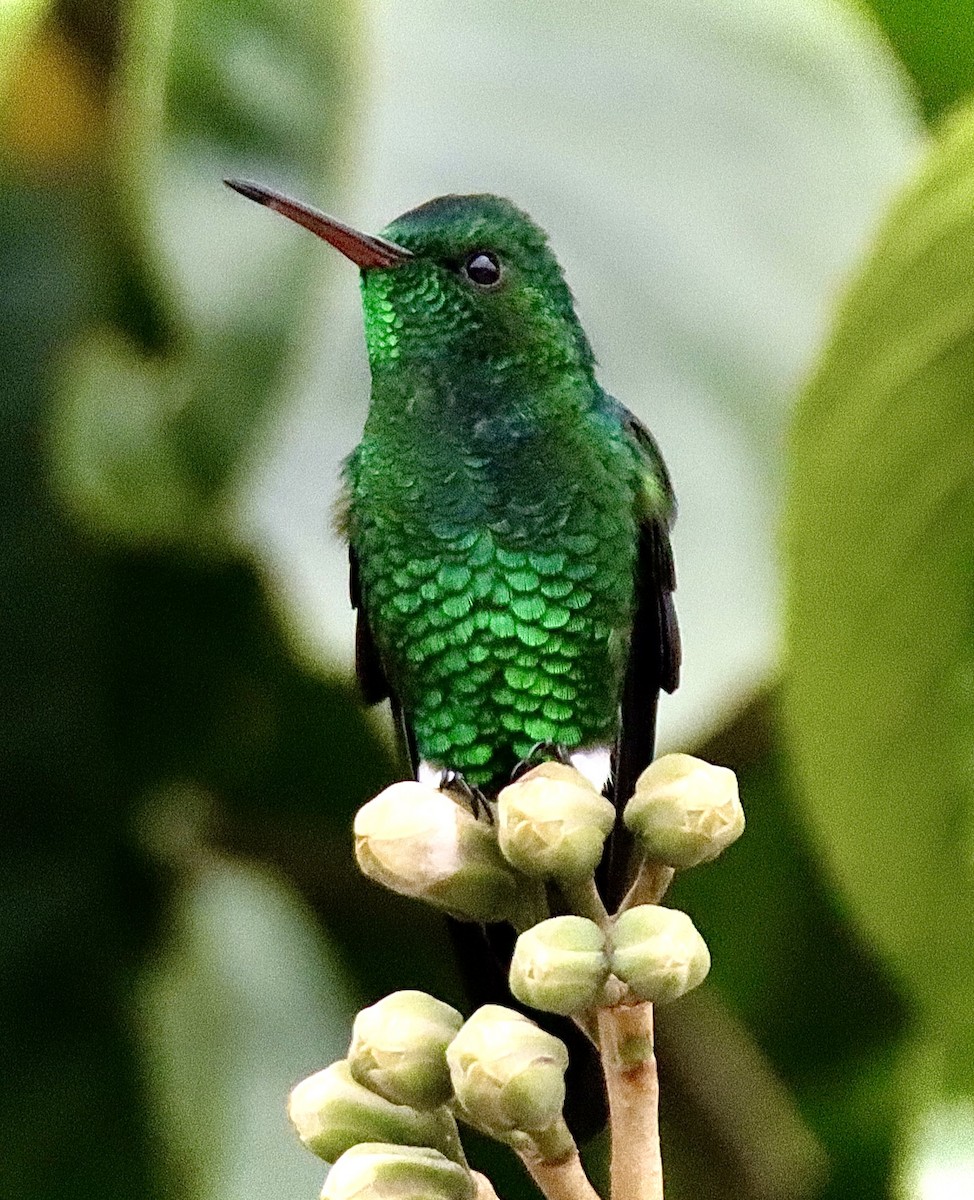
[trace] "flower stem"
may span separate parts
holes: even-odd
[[[597,1012],[601,1053],[609,1102],[611,1133],[611,1160],[610,1171],[612,1200],[663,1200],[663,1183],[658,1114],[659,1092],[653,1033],[653,1006],[643,1002],[600,1008]]]
[[[460,1137],[456,1119],[453,1113],[448,1106],[443,1105],[435,1114],[442,1128],[443,1145],[449,1157],[462,1166],[467,1168],[468,1164]]]
[[[620,913],[638,905],[649,904],[658,904],[670,886],[675,873],[673,868],[654,860],[644,859],[640,866],[636,877],[629,891],[618,908]]]
[[[532,1178],[547,1200],[600,1200],[598,1195],[584,1171],[576,1148],[568,1157],[556,1163],[546,1162],[531,1154],[522,1152],[519,1156]]]
[[[604,904],[598,891],[593,876],[580,881],[558,881],[558,887],[564,899],[574,914],[587,918],[604,929],[609,925],[609,918]]]
[[[498,1200],[497,1194],[491,1182],[487,1176],[474,1170],[472,1174],[477,1191],[476,1200]]]

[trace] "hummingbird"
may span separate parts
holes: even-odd
[[[571,293],[543,230],[509,201],[490,194],[441,196],[402,214],[377,235],[366,234],[261,184],[227,179],[228,186],[310,230],[359,266],[372,395],[361,441],[345,462],[338,523],[349,544],[350,598],[356,612],[355,670],[366,702],[389,701],[418,779],[460,791],[490,819],[489,802],[512,777],[540,756],[572,763],[621,809],[653,755],[658,698],[679,683],[680,641],[673,601],[675,575],[669,535],[677,510],[667,468],[650,432],[596,381],[594,353],[577,317]],[[479,1001],[512,1004],[504,968],[514,948],[509,928],[450,922],[454,945],[468,992]],[[570,1023],[547,1014],[531,1014],[570,1046],[568,1123],[583,1140],[605,1124],[601,1073],[590,1046]],[[620,900],[626,885],[626,831],[618,819],[602,867],[602,896]]]
[[[350,599],[356,610],[356,672],[366,702],[390,702],[417,777],[442,784],[448,780],[489,799],[526,763],[545,754],[571,762],[621,806],[653,756],[658,696],[679,683],[680,641],[673,601],[675,574],[669,535],[677,508],[666,466],[652,434],[596,381],[594,353],[575,312],[574,300],[543,230],[510,201],[488,194],[441,196],[396,217],[378,236],[362,232],[261,184],[227,179],[227,186],[310,230],[359,266],[372,395],[361,441],[344,464],[339,524],[349,543]]]

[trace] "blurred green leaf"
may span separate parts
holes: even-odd
[[[974,85],[974,22],[969,4],[952,0],[856,0],[861,6],[872,11],[912,75],[925,115],[932,121],[941,116],[948,108],[968,95]]]
[[[6,97],[6,90],[10,76],[16,65],[18,57],[42,20],[49,7],[49,0],[6,0],[0,7],[0,104]]]
[[[292,247],[275,256],[282,232],[223,189],[222,177],[250,173],[306,188],[326,175],[334,182],[347,159],[340,147],[354,82],[356,24],[352,3],[314,7],[292,0],[256,0],[228,6],[181,0],[133,0],[125,9],[111,113],[109,151],[86,209],[102,241],[117,303],[107,313],[108,327],[89,331],[66,364],[63,410],[55,416],[54,464],[61,493],[85,522],[116,539],[216,546],[233,535],[228,518],[237,471],[279,396],[288,354],[294,347],[315,269],[327,263]]]
[[[0,1005],[5,1081],[0,1100],[5,1140],[0,1162],[0,1193],[32,1200],[173,1196],[176,1150],[165,1138],[173,1130],[148,1103],[133,1018],[136,977],[155,947],[172,875],[160,870],[135,838],[136,813],[175,781],[211,794],[220,811],[256,811],[281,830],[296,810],[320,833],[327,862],[355,804],[388,773],[388,759],[343,688],[291,653],[252,559],[231,544],[226,522],[237,465],[250,454],[281,380],[301,293],[300,272],[261,279],[260,241],[240,228],[225,260],[242,270],[214,272],[212,227],[221,206],[234,207],[220,176],[245,165],[218,152],[203,164],[182,119],[180,139],[170,132],[173,57],[182,40],[219,39],[228,28],[267,24],[274,0],[241,0],[204,30],[185,27],[195,5],[152,2],[95,6],[67,0],[26,46],[4,118],[0,216],[0,370],[4,382],[2,604],[7,654],[2,678],[5,835],[2,848]],[[244,946],[257,935],[280,982],[248,976],[249,1006],[224,1005],[226,1070],[238,1072],[237,1120],[190,1141],[200,1175],[216,1169],[235,1198],[269,1194],[272,1162],[283,1180],[305,1163],[299,1148],[279,1139],[272,1157],[266,1117],[280,1133],[286,1079],[247,1074],[258,998],[275,1010],[276,1029],[258,1035],[286,1072],[303,1073],[295,1059],[326,1053],[327,1030],[308,1039],[307,1013],[335,981],[314,975],[307,927],[301,940],[265,893],[256,899],[242,887],[232,913],[210,918]],[[269,157],[281,173],[337,176],[343,161],[328,146],[348,117],[345,6],[318,19],[306,10],[302,46],[268,43],[281,62],[315,66],[314,100],[282,111],[296,137]],[[199,936],[193,979],[218,975],[227,958],[206,962],[207,937]],[[190,206],[201,191],[209,200],[195,212],[165,208],[163,180]],[[177,265],[170,245],[184,245],[208,212],[209,224]],[[171,957],[174,991],[193,972]],[[159,1021],[186,1008],[154,1006]]]
[[[275,875],[256,868],[215,860],[202,862],[177,893],[168,944],[140,985],[138,1004],[157,1110],[186,1195],[195,1200],[238,1200],[245,1196],[313,1196],[324,1177],[324,1165],[302,1150],[285,1116],[286,1095],[297,1080],[344,1055],[356,1006],[343,981],[340,966],[327,953],[310,915]]]
[[[899,1133],[900,1101],[893,1064],[905,1021],[904,1003],[863,938],[844,920],[817,857],[803,835],[801,801],[784,748],[778,698],[773,697],[740,719],[742,729],[763,731],[763,743],[742,755],[720,739],[701,748],[704,758],[737,766],[748,824],[744,836],[715,863],[676,875],[671,902],[689,912],[705,935],[714,959],[709,983],[749,1031],[772,1073],[785,1085],[824,1153],[824,1163],[770,1132],[784,1115],[769,1108],[768,1086],[749,1082],[747,1059],[735,1061],[733,1037],[719,1040],[712,1075],[718,1081],[726,1071],[738,1085],[727,1127],[740,1131],[726,1174],[731,1196],[747,1181],[752,1195],[812,1195],[823,1200],[886,1197]],[[675,1008],[659,1013],[662,1070],[666,1072],[666,1050],[679,1066],[682,1044],[667,1032],[669,1020],[685,1019]],[[720,1124],[705,1129],[710,1141],[722,1146]],[[707,1152],[707,1140],[698,1137],[693,1149],[698,1157]],[[707,1082],[696,1083],[697,1095],[706,1094]]]
[[[786,536],[789,579],[789,669],[785,712],[807,812],[819,848],[861,928],[886,957],[916,1008],[919,1032],[937,1065],[932,1076],[913,1082],[918,1092],[974,1095],[971,1042],[974,1031],[974,904],[971,742],[974,731],[974,542],[974,165],[974,113],[968,108],[943,130],[927,163],[886,220],[862,274],[851,288],[817,371],[801,398],[795,429]]]

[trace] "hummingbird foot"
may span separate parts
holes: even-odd
[[[493,824],[494,818],[490,805],[481,789],[468,783],[462,773],[457,771],[448,769],[441,773],[438,786],[440,791],[450,791],[459,796],[468,804],[474,817],[479,819],[482,815],[489,824]]]
[[[572,765],[570,752],[564,745],[548,741],[539,741],[529,750],[528,754],[517,763],[511,774],[511,782],[515,781],[534,766],[546,761],[554,761],[564,765]]]

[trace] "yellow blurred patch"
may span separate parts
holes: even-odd
[[[0,112],[0,139],[5,157],[17,168],[32,174],[71,170],[91,154],[102,132],[104,113],[93,71],[84,58],[58,30],[44,29],[31,39],[11,67],[8,84]]]

